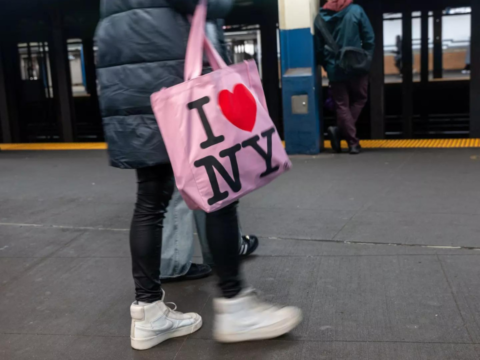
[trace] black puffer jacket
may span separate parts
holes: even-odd
[[[190,27],[187,15],[193,14],[198,0],[102,0],[101,7],[102,19],[97,29],[96,42],[98,47],[97,68],[97,75],[100,88],[100,99],[105,135],[108,145],[111,165],[118,168],[134,169],[168,163],[168,156],[150,104],[150,95],[164,87],[170,87],[184,81],[184,62]],[[219,22],[231,9],[234,0],[209,0],[207,33],[216,47],[222,44],[222,30]]]

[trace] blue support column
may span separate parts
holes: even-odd
[[[316,154],[320,152],[323,143],[322,139],[320,117],[320,103],[321,87],[317,85],[316,67],[313,35],[310,27],[301,29],[280,30],[282,83],[284,123],[284,132],[287,154]]]

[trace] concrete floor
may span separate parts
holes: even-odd
[[[325,154],[314,157],[295,157],[293,170],[269,186],[245,198],[240,208],[245,232],[261,235],[261,245],[257,255],[244,263],[247,281],[262,291],[269,300],[301,306],[306,320],[293,333],[277,340],[235,345],[218,345],[211,338],[212,313],[211,298],[216,295],[214,279],[166,285],[168,300],[176,302],[180,310],[195,311],[203,315],[205,324],[202,330],[190,337],[170,341],[146,352],[134,352],[129,345],[129,306],[133,299],[127,232],[135,193],[134,172],[110,169],[104,151],[40,152],[0,152],[0,360],[42,359],[63,360],[151,359],[174,360],[248,359],[423,360],[475,360],[480,358],[480,250],[480,159],[480,149],[447,150],[387,150],[369,151],[357,157]]]

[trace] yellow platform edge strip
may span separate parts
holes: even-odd
[[[0,150],[7,151],[29,151],[42,150],[46,151],[65,150],[106,150],[107,148],[106,143],[27,143],[25,144],[19,143],[17,144],[0,144]]]
[[[417,139],[413,140],[361,140],[362,147],[368,149],[377,149],[386,148],[393,149],[416,148],[480,148],[480,139]],[[17,144],[0,144],[0,150],[7,151],[40,151],[79,150],[107,150],[107,143],[27,143],[25,144],[19,143]],[[330,141],[325,140],[325,148],[330,150],[331,146]],[[344,140],[341,147],[348,148],[347,144]]]
[[[480,148],[480,139],[416,139],[412,140],[361,140],[361,146],[366,149],[378,149],[385,148],[394,149],[417,148],[433,148],[437,149],[448,148]],[[325,148],[330,150],[331,146],[330,141],[326,140],[325,143]],[[346,142],[342,140],[342,148],[347,148],[348,146]]]

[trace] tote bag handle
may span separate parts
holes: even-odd
[[[198,77],[202,74],[203,66],[203,50],[205,50],[208,60],[213,70],[217,70],[228,67],[225,62],[206,36],[205,30],[207,14],[207,0],[200,0],[197,6],[195,13],[191,22],[191,28],[188,42],[186,55],[184,77],[185,81],[188,81]]]

